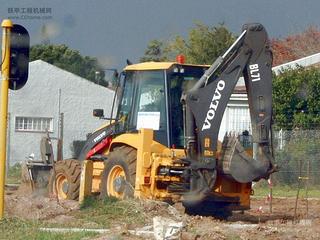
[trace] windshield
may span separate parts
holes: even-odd
[[[124,90],[121,103],[119,107],[118,117],[124,124],[124,130],[137,130],[143,128],[149,128],[155,130],[155,139],[163,144],[167,145],[168,144],[166,103],[165,84],[165,76],[163,70],[155,70],[153,71],[128,71],[126,74]]]
[[[155,130],[166,129],[166,114],[165,91],[164,76],[163,71],[141,71],[135,73],[137,84],[135,101],[134,105],[138,108],[134,111],[133,122],[137,129],[143,128],[151,128]]]

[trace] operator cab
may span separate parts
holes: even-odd
[[[189,90],[201,77],[208,67],[203,65],[192,65],[173,63],[166,63],[148,62],[138,64],[130,65],[125,68],[125,77],[121,87],[123,90],[117,113],[117,117],[120,121],[124,131],[133,132],[142,128],[150,128],[154,130],[154,140],[168,147],[177,148],[184,148],[184,142],[183,119],[182,105],[180,102],[182,92]]]

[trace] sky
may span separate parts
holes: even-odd
[[[239,34],[243,24],[250,22],[260,22],[266,27],[270,38],[281,38],[294,33],[300,32],[312,25],[320,28],[320,0],[314,0],[22,0],[0,0],[0,19],[11,18],[13,22],[25,26],[29,32],[32,44],[41,43],[41,28],[46,25],[51,44],[65,44],[74,49],[79,50],[81,54],[93,57],[97,57],[105,68],[116,68],[120,69],[125,66],[125,62],[127,58],[134,62],[138,62],[143,55],[148,43],[154,39],[167,40],[177,35],[186,37],[190,29],[194,27],[196,22],[201,22],[212,27],[222,22],[233,34]]]

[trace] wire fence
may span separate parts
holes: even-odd
[[[300,179],[307,180],[309,185],[320,185],[320,130],[299,130],[285,131],[282,130],[278,131],[274,131],[274,163],[278,165],[279,171],[273,175],[273,182],[276,184],[293,186],[293,187],[298,185]]]

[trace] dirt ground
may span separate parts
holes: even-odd
[[[295,202],[295,198],[274,198],[272,202],[272,213],[270,213],[269,206],[269,202],[265,199],[260,199],[252,197],[251,210],[243,212],[234,212],[233,215],[223,220],[212,217],[192,216],[186,215],[182,206],[178,204],[172,207],[166,204],[149,201],[143,202],[144,213],[150,215],[150,219],[156,215],[160,215],[174,220],[183,222],[184,226],[179,236],[179,239],[189,240],[200,239],[262,239],[266,240],[273,239],[320,239],[320,199],[299,199],[296,218],[294,221]],[[33,195],[19,194],[14,190],[8,190],[5,198],[6,216],[45,221],[53,223],[57,222],[61,223],[65,222],[72,221],[71,212],[79,211],[79,206],[77,202],[73,201],[62,201],[58,202],[53,198],[40,197]],[[113,231],[123,232],[123,239],[150,239],[150,235],[142,236],[138,237],[131,232],[135,229],[124,229],[121,225]],[[112,232],[105,235],[103,234],[95,238],[100,240],[107,239],[112,239]],[[150,227],[153,221],[150,221]],[[145,229],[151,229],[146,226]]]

